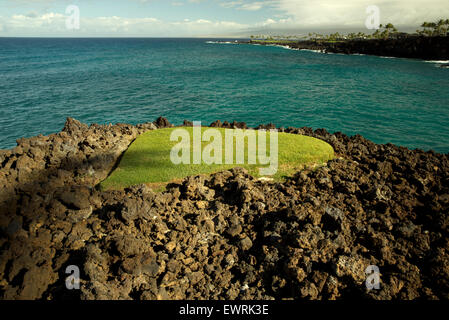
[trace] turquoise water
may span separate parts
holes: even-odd
[[[161,114],[177,125],[185,119],[202,121],[208,124],[216,119],[244,121],[251,125],[272,122],[279,126],[306,126],[344,132],[349,135],[358,133],[378,143],[394,143],[412,148],[431,149],[444,153],[449,152],[449,69],[438,68],[434,63],[415,60],[385,58],[370,56],[323,54],[305,51],[296,51],[275,47],[207,43],[204,39],[4,39],[0,40],[0,149],[13,147],[17,138],[57,132],[63,127],[66,117],[70,116],[87,123],[108,123],[125,122],[134,124],[153,120]]]

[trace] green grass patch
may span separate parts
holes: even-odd
[[[158,190],[163,189],[167,183],[180,180],[190,175],[209,174],[237,167],[242,167],[248,169],[249,173],[256,177],[260,177],[258,168],[270,165],[248,164],[248,155],[245,150],[245,164],[215,164],[208,165],[203,162],[200,164],[173,164],[170,158],[171,149],[179,142],[170,140],[170,135],[175,128],[167,128],[147,132],[139,136],[131,145],[123,156],[118,166],[107,179],[100,184],[101,189],[121,189],[133,185],[145,183]],[[300,135],[284,133],[278,133],[278,169],[276,174],[269,177],[279,181],[291,175],[307,166],[323,164],[334,157],[334,149],[324,141],[314,138]],[[192,163],[193,143],[193,127],[185,127],[190,136],[190,158]],[[222,137],[223,163],[225,151],[225,129],[219,128]],[[266,147],[268,157],[270,153],[270,136],[267,132]],[[202,142],[203,150],[211,142]],[[248,139],[245,139],[245,149],[247,151]],[[235,142],[233,152],[236,159]],[[203,127],[202,132],[210,128]]]

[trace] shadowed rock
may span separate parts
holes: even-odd
[[[159,128],[164,128],[173,127],[173,126],[167,119],[163,117],[159,117],[154,123]]]
[[[122,154],[138,134],[154,128],[154,124],[128,125],[88,126],[69,118],[61,133],[18,140],[16,148],[0,152],[0,226],[0,296],[4,299],[270,299],[274,298],[313,299],[448,299],[449,285],[448,263],[449,203],[449,161],[447,155],[408,149],[391,145],[378,145],[360,136],[349,137],[343,134],[305,128],[286,128],[286,132],[310,135],[326,141],[334,147],[338,157],[322,167],[304,169],[282,183],[257,180],[244,169],[238,168],[206,176],[194,176],[169,185],[166,192],[156,193],[144,184],[117,191],[100,191],[94,187],[111,172]],[[70,291],[65,288],[65,270],[68,265],[77,265],[81,272],[81,290]],[[366,291],[365,270],[368,265],[378,265],[381,273],[381,290]],[[161,118],[155,122],[158,127],[172,126]],[[224,122],[223,127],[233,127],[237,123]]]

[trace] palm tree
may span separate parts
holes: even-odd
[[[421,26],[422,29],[423,27],[423,30],[419,32],[421,35],[425,35],[430,36],[432,35],[432,33],[429,29],[430,27],[430,23],[428,22],[423,22]]]
[[[437,36],[441,35],[444,23],[444,21],[445,20],[442,19],[438,20],[435,24],[435,32]]]
[[[319,35],[316,33],[309,33],[309,35],[310,39],[316,41]]]
[[[385,29],[395,29],[394,25],[392,23],[388,23],[385,27]]]
[[[445,19],[447,20],[444,20],[444,24],[446,27],[444,31],[444,36],[446,37],[449,30],[449,19]]]
[[[395,26],[391,23],[388,23],[388,24],[384,26],[384,30],[385,29],[383,33],[385,38],[386,38],[390,37],[390,34],[393,34],[397,32],[398,31]]]
[[[432,29],[434,30],[430,30],[430,34],[433,36],[437,34],[437,23],[431,22],[432,23],[428,23],[428,28]]]

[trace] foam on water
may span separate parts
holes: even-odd
[[[425,62],[431,63],[442,64],[449,64],[449,60],[426,60]]]
[[[300,51],[305,51],[317,53],[325,53],[324,50],[320,50],[308,49],[300,49]],[[328,53],[331,54],[333,53]]]
[[[211,44],[238,44],[238,42],[234,41],[235,42],[227,41],[207,41],[204,43]]]

